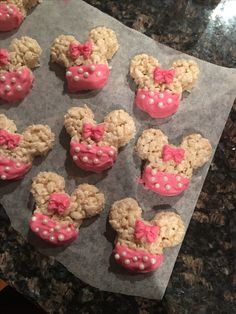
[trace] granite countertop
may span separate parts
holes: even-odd
[[[59,263],[52,258],[46,257],[40,254],[10,227],[10,221],[0,206],[0,278],[5,279],[8,283],[34,302],[38,304],[49,313],[130,313],[138,313],[142,314],[153,313],[200,313],[232,313],[236,311],[235,304],[236,296],[235,292],[236,278],[235,270],[236,214],[235,210],[236,199],[236,104],[235,103],[227,122],[193,216],[163,300],[159,301],[149,300],[137,297],[132,297],[100,291],[85,284],[71,274]],[[100,0],[87,0],[86,2],[111,15],[125,24],[145,34],[162,43],[189,54],[216,64],[229,67],[236,67],[236,0],[219,1],[215,0],[135,0],[118,1]]]

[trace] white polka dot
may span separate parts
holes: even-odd
[[[10,85],[6,85],[5,87],[5,91],[10,91],[11,89]]]
[[[59,242],[60,241],[64,241],[65,238],[63,234],[59,234],[58,237]]]
[[[52,242],[56,239],[55,238],[54,236],[50,236],[49,240]]]
[[[34,230],[34,232],[39,232],[39,228],[37,226]]]
[[[15,83],[16,82],[16,78],[14,77],[12,77],[11,80],[12,83]]]
[[[79,159],[78,158],[75,154],[73,157],[74,162],[75,161]]]
[[[144,270],[145,267],[144,264],[141,263],[139,266],[140,271],[141,270]]]
[[[139,97],[142,99],[145,99],[146,96],[143,94]]]
[[[88,144],[87,147],[88,150],[92,149],[92,145],[90,144]]]
[[[17,169],[18,168],[22,165],[21,164],[17,162],[16,165]]]
[[[148,103],[151,104],[155,103],[154,102],[154,99],[150,98],[152,99],[149,99]]]
[[[35,217],[34,215],[31,219],[32,221],[36,221],[37,219],[36,215]]]
[[[94,71],[96,68],[93,64],[90,68],[91,71]]]
[[[44,218],[42,221],[43,224],[47,224],[48,223],[48,219]]]
[[[151,177],[150,180],[152,182],[154,182],[156,180],[155,177]]]
[[[66,230],[69,234],[71,232],[71,228],[68,227]]]
[[[107,153],[111,156],[115,155],[114,154],[114,151],[111,150]]]
[[[17,85],[16,88],[16,89],[18,92],[22,91],[22,86],[21,85]]]
[[[167,101],[168,103],[172,103],[172,99],[170,98],[168,98]]]
[[[153,97],[154,96],[154,92],[152,91],[150,91],[149,94],[150,97]]]
[[[166,176],[164,176],[163,179],[166,183],[168,181],[168,177]]]
[[[125,259],[124,263],[127,265],[130,264],[130,260],[129,259]]]
[[[89,157],[85,156],[82,158],[82,161],[86,163],[87,161],[88,163],[88,158]]]
[[[99,70],[96,74],[97,77],[100,77],[101,76],[101,72]]]
[[[43,231],[42,235],[43,233],[43,236],[47,236],[48,235],[48,231],[44,230],[46,231]]]
[[[138,261],[138,257],[136,256],[135,256],[132,258],[134,262]]]
[[[156,263],[156,259],[155,258],[151,258],[151,260],[150,260],[152,265],[154,265]]]
[[[0,16],[2,16],[2,13],[0,11]]]
[[[114,256],[116,260],[120,259],[120,255],[116,253]]]
[[[149,260],[148,256],[144,256],[143,259],[144,262],[147,262]]]
[[[156,183],[155,186],[155,188],[160,188],[160,184],[158,183]]]
[[[72,76],[72,72],[71,71],[67,71],[66,74],[67,77],[71,77]]]
[[[84,73],[83,72],[83,69],[81,68],[80,68],[76,71],[80,74]]]
[[[49,232],[53,233],[51,232],[54,232],[54,228],[50,228],[49,231]]]
[[[164,94],[162,93],[160,93],[159,96],[159,98],[162,98],[160,99],[164,98]]]
[[[124,250],[121,254],[122,256],[126,256],[127,254]]]
[[[77,153],[81,152],[80,151],[80,147],[75,147],[74,151]]]
[[[180,176],[176,176],[176,181],[180,181],[181,179],[181,177]]]
[[[165,185],[166,190],[170,190],[171,188],[171,186],[167,184],[166,187]]]
[[[97,153],[98,156],[102,156],[103,154],[102,150],[99,150]]]
[[[159,108],[162,108],[164,104],[162,103],[164,102],[159,102],[158,105]]]
[[[85,72],[83,76],[85,77],[83,78],[88,78],[89,77],[89,73],[87,72]]]
[[[57,225],[53,228],[58,231],[59,229],[60,231],[60,226]]]
[[[99,162],[99,161],[96,157],[93,161],[94,164],[98,164]]]
[[[5,170],[7,173],[10,169],[10,167],[8,166],[7,167],[6,165]]]
[[[74,76],[73,80],[75,81],[79,81],[80,77],[79,79],[79,76],[75,75],[77,76]]]
[[[178,187],[181,188],[183,187],[183,184],[182,183],[178,183]]]
[[[8,14],[13,14],[13,9],[9,8],[8,12],[10,13]]]
[[[1,179],[4,180],[6,179],[6,175],[1,175]]]
[[[6,78],[5,76],[1,76],[0,79],[1,82],[5,82]]]
[[[153,169],[152,169],[151,173],[152,175],[156,175],[157,174],[157,170]]]
[[[9,18],[11,16],[8,14],[6,14],[6,17]]]

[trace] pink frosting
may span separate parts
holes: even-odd
[[[2,3],[0,1],[0,31],[7,32],[5,31],[10,31],[14,29],[19,27],[22,22],[24,18],[23,14],[21,12],[16,5],[12,4],[8,3],[10,4]]]
[[[156,239],[159,234],[160,229],[158,226],[154,225],[148,225],[144,223],[144,222],[140,220],[136,220],[135,225],[134,235],[137,240],[142,239],[144,238],[146,242],[151,243],[153,243]]]
[[[25,67],[19,71],[6,71],[0,74],[0,99],[2,99],[8,102],[15,102],[24,99],[29,92],[32,87],[33,81],[34,81],[34,77],[32,73],[28,68]]]
[[[85,59],[87,59],[91,56],[92,52],[92,43],[89,41],[88,41],[83,44],[79,44],[73,43],[70,44],[69,49],[70,54],[73,59],[77,59],[78,57],[82,55]]]
[[[152,91],[144,88],[144,89],[139,88],[137,91],[135,99],[135,103],[137,107],[143,111],[148,113],[152,118],[165,118],[175,113],[178,109],[181,95],[179,94],[175,94],[168,91],[159,92],[157,91]]]
[[[165,161],[165,162],[170,160],[174,160],[176,164],[180,164],[184,158],[185,154],[185,150],[183,148],[179,148],[173,147],[167,144],[163,146],[162,157],[163,161]]]
[[[9,54],[7,49],[0,49],[0,66],[3,66],[8,64],[9,60]]]
[[[68,242],[70,242],[76,239],[78,235],[78,232],[73,225],[74,224],[62,224],[54,220],[48,216],[38,212],[35,212],[31,218],[30,223],[30,227],[32,231],[36,234],[43,240],[52,243],[50,244],[59,245],[64,244]]]
[[[21,138],[21,136],[22,135],[18,134],[11,133],[4,129],[1,129],[0,132],[0,146],[5,145],[7,145],[7,148],[11,150],[18,146],[20,142]]]
[[[158,67],[156,67],[153,73],[153,76],[155,83],[165,83],[169,84],[173,82],[175,74],[175,70],[173,69],[167,70],[169,69],[162,69]]]
[[[52,193],[49,198],[48,203],[48,211],[51,212],[56,213],[60,215],[63,215],[67,208],[68,209],[70,205],[70,197],[65,193]]]
[[[70,92],[76,92],[86,90],[91,90],[103,88],[106,84],[108,79],[109,73],[109,69],[107,65],[103,64],[90,64],[92,65],[73,66],[69,68],[68,69],[66,73],[67,82],[68,84],[68,88]]]
[[[188,188],[189,183],[189,179],[186,177],[182,175],[171,173],[158,171],[154,170],[150,167],[147,166],[146,168],[145,166],[141,179],[138,181],[143,184],[146,189],[149,189],[161,195],[166,196],[174,196],[178,195]]]
[[[95,141],[97,142],[101,140],[104,134],[105,128],[104,124],[95,124],[85,123],[83,124],[82,135],[84,139],[90,138]]]
[[[12,160],[7,157],[3,156],[0,156],[0,177],[3,181],[4,180],[21,179],[30,169],[32,165],[30,163],[26,163],[21,161],[16,160]]]
[[[110,146],[99,146],[95,144],[93,145],[88,145],[74,141],[72,139],[70,146],[70,153],[76,165],[82,169],[87,171],[91,171],[97,173],[101,172],[112,167],[115,161],[117,156],[117,152],[115,148]]]
[[[163,255],[153,254],[152,254],[147,251],[128,248],[127,246],[123,245],[116,244],[116,245],[113,251],[114,257],[117,263],[119,264],[130,271],[134,272],[143,273],[147,273],[153,271],[159,267],[162,264],[163,260]]]

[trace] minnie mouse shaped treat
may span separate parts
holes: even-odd
[[[109,220],[112,227],[117,233],[116,243],[113,252],[116,262],[130,271],[140,273],[145,273],[153,271],[161,265],[163,261],[163,248],[175,246],[181,243],[185,232],[185,228],[183,222],[178,214],[170,211],[162,211],[156,214],[154,218],[150,221],[146,221],[142,219],[142,211],[137,202],[137,201],[131,198],[126,198],[114,203],[110,211]]]
[[[135,98],[135,105],[141,110],[149,114],[153,118],[165,118],[175,113],[178,109],[182,94],[183,91],[190,91],[196,83],[198,77],[199,71],[198,67],[195,61],[191,60],[178,60],[172,64],[172,68],[166,69],[161,68],[158,60],[153,57],[146,54],[140,54],[142,55],[137,55],[132,59],[130,67],[130,75],[138,86]]]
[[[119,48],[116,35],[114,31],[105,27],[98,27],[90,31],[88,41],[81,43],[75,39],[75,37],[67,35],[61,35],[55,39],[51,49],[51,57],[52,61],[66,68],[66,76],[69,92],[75,93],[79,91],[87,90],[102,89],[106,84],[108,79],[109,73],[108,60],[110,60]]]
[[[51,130],[47,125],[32,125],[26,128],[22,134],[15,133],[17,129],[15,123],[7,118],[4,114],[0,114],[0,179],[4,180],[21,179],[31,168],[34,157],[42,155],[46,155],[53,145],[54,139],[54,135]]]
[[[0,101],[1,99],[10,103],[19,101],[25,98],[31,89],[34,79],[34,77],[30,69],[32,69],[39,66],[39,59],[41,55],[42,50],[36,40],[29,37],[22,37],[19,39],[13,39],[10,45],[9,50],[5,49],[0,49]]]
[[[212,148],[210,142],[199,134],[192,134],[184,137],[179,147],[169,144],[167,136],[158,129],[146,129],[142,134],[137,141],[136,148],[138,154],[141,159],[147,161],[142,174],[140,181],[146,189],[150,189],[158,194],[166,196],[176,196],[188,188],[193,172],[196,169],[203,166],[210,158],[212,153]]]
[[[19,27],[23,21],[26,16],[28,11],[35,6],[41,1],[39,0],[0,0],[0,31],[5,32],[10,31]]]
[[[40,172],[33,180],[31,192],[36,202],[36,208],[30,221],[30,227],[33,232],[43,240],[55,245],[65,244],[76,239],[78,235],[78,230],[84,219],[94,216],[100,213],[104,206],[104,196],[94,185],[84,184],[79,185],[70,196],[65,191],[65,183],[64,178],[52,172]]]
[[[65,116],[64,124],[67,131],[70,135],[72,137],[70,145],[70,153],[76,165],[84,170],[98,173],[112,167],[117,157],[118,148],[125,146],[134,137],[135,131],[135,125],[131,116],[123,110],[115,110],[109,113],[105,118],[103,123],[99,124],[96,123],[93,112],[85,105],[84,107],[74,107],[70,108]]]

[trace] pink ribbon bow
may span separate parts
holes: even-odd
[[[103,137],[105,129],[104,124],[92,125],[94,124],[84,123],[83,125],[82,134],[85,139],[90,138],[93,140],[97,142]]]
[[[70,44],[69,49],[70,54],[73,59],[77,59],[81,54],[85,59],[88,59],[92,53],[92,43],[89,41],[88,41],[83,44],[79,44],[73,43]]]
[[[8,49],[0,49],[0,66],[6,65],[8,64],[9,54],[7,50]]]
[[[164,145],[162,153],[162,157],[165,162],[170,160],[174,160],[176,164],[177,164],[181,163],[184,158],[185,154],[185,150],[182,148],[175,148],[168,145]]]
[[[156,67],[154,71],[154,81],[157,83],[168,83],[166,84],[172,83],[175,75],[175,70],[173,69],[167,70],[169,69],[162,69],[158,67]]]
[[[134,235],[136,239],[146,238],[146,241],[149,243],[153,243],[156,239],[160,232],[160,228],[157,226],[146,225],[143,221],[139,220],[136,220],[135,224],[135,228]]]
[[[10,133],[6,130],[2,129],[1,131],[0,129],[0,146],[3,145],[7,145],[7,148],[10,149],[14,149],[19,144],[21,137],[19,134],[14,134]]]
[[[65,193],[52,193],[49,198],[48,203],[48,210],[51,212],[55,212],[61,216],[70,205],[70,200],[69,196]]]

